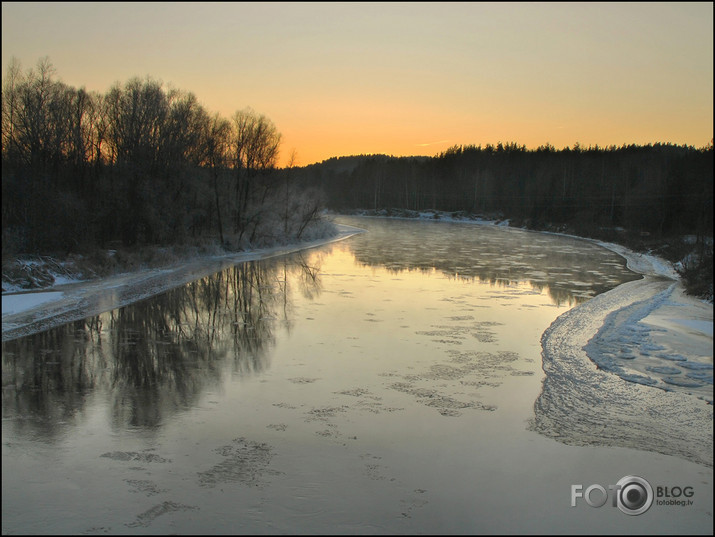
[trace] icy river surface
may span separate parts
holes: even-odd
[[[712,528],[712,467],[647,445],[650,421],[631,446],[615,431],[629,420],[602,403],[608,395],[584,395],[586,410],[573,401],[581,375],[595,375],[595,363],[549,371],[542,361],[542,336],[558,317],[590,303],[594,297],[639,278],[618,254],[586,241],[484,225],[345,217],[339,221],[368,230],[346,240],[282,257],[242,263],[140,302],[2,344],[2,534],[44,533],[117,534],[270,534],[619,533],[709,533]],[[665,486],[691,504],[662,503],[659,496],[644,514],[631,516],[608,501],[600,507],[600,488],[587,501],[573,493],[597,483],[605,490],[631,474],[645,478],[657,490]],[[672,392],[646,385],[611,366],[603,386],[624,398],[620,385],[643,391],[655,407]],[[686,403],[681,412],[711,408],[700,394],[677,393]],[[671,359],[661,370],[673,379],[679,362]],[[611,341],[601,344],[615,360],[620,349]],[[587,389],[595,393],[602,380],[591,381]],[[632,408],[635,417],[649,408]]]

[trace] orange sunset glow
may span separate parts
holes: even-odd
[[[169,86],[193,92],[207,109],[227,117],[248,106],[272,119],[282,136],[280,165],[285,165],[294,151],[301,166],[335,156],[380,153],[398,156],[436,154],[455,144],[484,144],[512,141],[530,148],[549,143],[559,148],[576,144],[601,146],[665,142],[703,146],[711,141],[713,129],[713,3],[199,3],[4,3],[2,7],[2,65],[4,74],[14,56],[26,70],[47,55],[64,83],[101,92],[134,76],[149,76]]]

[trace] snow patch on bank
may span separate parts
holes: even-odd
[[[63,297],[63,292],[33,292],[8,295],[2,295],[2,313],[3,317],[7,315],[20,313],[39,306],[51,301],[58,300]]]

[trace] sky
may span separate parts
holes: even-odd
[[[380,153],[397,156],[435,155],[454,145],[512,142],[532,148],[548,143],[555,147],[663,143],[705,146],[713,139],[713,3],[561,3],[452,3],[448,2],[346,3],[263,3],[159,2],[118,3],[2,2],[2,71],[4,80],[10,60],[16,58],[25,70],[35,66],[40,58],[49,57],[59,79],[69,85],[105,93],[114,83],[149,76],[165,85],[193,92],[207,110],[228,117],[247,106],[271,119],[282,136],[280,166],[294,154],[298,166],[337,156]]]

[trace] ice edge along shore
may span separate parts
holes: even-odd
[[[2,333],[3,342],[41,332],[67,323],[103,313],[164,292],[239,263],[266,259],[303,251],[344,240],[365,230],[348,225],[336,224],[339,233],[331,237],[306,242],[230,254],[201,258],[194,261],[160,269],[151,269],[117,275],[102,279],[54,286],[40,291],[3,294]]]
[[[598,352],[587,345],[602,330],[624,331],[630,327],[623,325],[605,325],[608,316],[639,303],[651,314],[668,303],[684,306],[680,313],[684,326],[694,316],[696,305],[706,306],[696,299],[682,295],[676,298],[676,290],[682,286],[678,275],[668,263],[652,255],[637,254],[622,246],[593,241],[625,258],[630,269],[643,275],[643,279],[627,282],[569,310],[557,318],[542,336],[542,366],[545,374],[542,391],[534,405],[534,416],[529,428],[568,445],[615,446],[655,452],[674,456],[709,467],[713,465],[713,402],[675,391],[668,391],[625,380],[614,373],[602,370],[588,355],[587,351]],[[700,355],[712,357],[712,304],[709,308],[709,329],[709,346],[704,343],[708,338],[698,336]],[[684,330],[678,336],[696,338]]]

